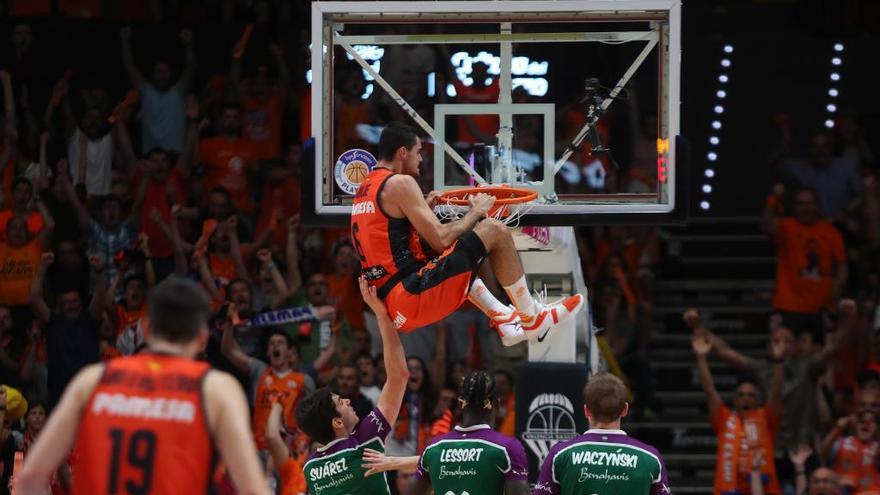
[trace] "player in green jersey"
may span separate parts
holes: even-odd
[[[405,489],[405,495],[426,495],[432,493],[443,495],[529,495],[527,460],[523,446],[517,439],[495,432],[491,426],[499,407],[499,394],[492,377],[484,371],[475,371],[462,379],[459,401],[462,408],[462,421],[452,431],[431,439],[420,457],[388,457],[376,452],[366,451],[365,459],[371,473],[391,470],[416,471],[415,477]]]
[[[584,390],[584,411],[591,429],[582,435],[553,446],[543,464],[539,478],[534,490],[534,495],[664,495],[670,493],[665,465],[658,451],[653,447],[631,438],[620,429],[621,418],[628,413],[626,387],[620,379],[608,373],[599,373],[590,380]]]
[[[366,477],[362,459],[365,448],[384,452],[385,440],[398,416],[409,377],[404,350],[397,331],[389,318],[383,302],[377,297],[375,288],[369,287],[362,277],[359,281],[363,298],[376,314],[383,343],[383,349],[387,378],[376,407],[360,422],[348,399],[342,399],[325,387],[304,398],[298,405],[296,411],[297,424],[309,437],[323,445],[302,465],[309,495],[372,495],[391,494],[385,475]]]

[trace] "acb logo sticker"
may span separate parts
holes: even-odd
[[[344,193],[350,195],[354,195],[361,183],[377,163],[376,159],[370,152],[360,149],[352,149],[345,152],[337,159],[334,170],[334,174],[335,182]]]

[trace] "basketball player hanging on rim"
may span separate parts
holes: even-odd
[[[467,299],[485,313],[496,328],[504,344],[510,346],[526,340],[542,340],[553,326],[575,314],[583,304],[583,297],[578,293],[547,307],[534,300],[528,289],[522,265],[509,230],[502,222],[486,217],[496,199],[488,194],[476,194],[469,199],[470,209],[461,219],[442,225],[432,211],[433,195],[426,201],[416,181],[421,161],[421,142],[413,128],[397,122],[385,126],[379,141],[379,163],[367,176],[355,194],[351,220],[351,233],[364,275],[371,286],[375,286],[398,330],[405,332],[437,322],[455,311]],[[504,288],[515,308],[510,308],[496,299],[477,275],[481,263],[488,256],[497,279]],[[428,261],[422,252],[419,237],[441,256]]]
[[[128,493],[160,495],[208,493],[219,450],[239,494],[269,495],[269,489],[261,470],[250,428],[248,409],[242,387],[229,374],[211,369],[208,363],[194,360],[208,339],[207,319],[210,311],[208,300],[201,288],[184,279],[173,277],[156,286],[149,302],[148,317],[150,331],[146,334],[147,349],[145,353],[84,368],[68,385],[60,402],[26,459],[22,472],[15,480],[16,493],[20,495],[44,494],[50,477],[76,444],[78,456],[72,490],[72,495]]]

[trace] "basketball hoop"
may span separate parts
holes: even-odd
[[[495,197],[496,201],[489,211],[487,215],[503,222],[508,225],[516,221],[531,209],[538,196],[537,191],[507,186],[490,186],[488,187],[473,187],[443,191],[439,196],[439,203],[435,208],[435,213],[442,219],[453,220],[462,217],[469,208],[468,197],[480,193],[487,194]]]

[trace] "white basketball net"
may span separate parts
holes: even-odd
[[[487,216],[494,218],[506,224],[506,225],[515,227],[519,225],[519,221],[521,217],[533,208],[536,202],[528,202],[524,203],[515,203],[499,207]],[[467,206],[463,206],[443,203],[441,198],[441,202],[434,207],[434,213],[442,220],[457,220],[464,216],[470,208]]]

